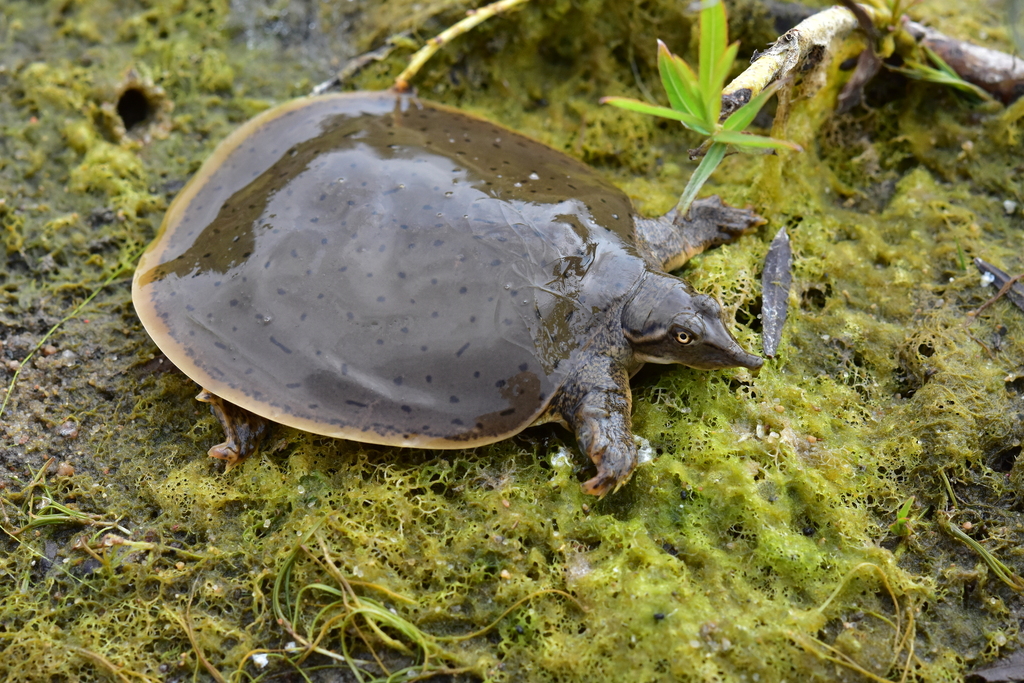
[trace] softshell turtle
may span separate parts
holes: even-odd
[[[454,448],[493,443],[539,422],[558,421],[571,429],[598,469],[583,489],[598,496],[625,483],[636,465],[637,450],[631,430],[629,377],[645,363],[681,363],[694,368],[760,367],[763,360],[742,350],[723,324],[719,303],[666,272],[709,246],[729,241],[761,221],[755,214],[723,206],[715,197],[696,204],[686,221],[672,214],[656,219],[639,218],[625,195],[582,163],[525,136],[460,111],[390,92],[359,92],[294,100],[257,116],[223,141],[169,208],[156,239],[142,257],[133,282],[133,302],[146,329],[169,359],[196,382],[225,428],[226,441],[209,452],[232,465],[255,450],[269,420],[315,433],[385,445]]]

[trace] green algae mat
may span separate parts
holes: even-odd
[[[794,101],[785,132],[804,152],[726,158],[703,191],[755,209],[770,222],[754,234],[693,259],[684,272],[697,289],[719,297],[742,345],[760,348],[760,274],[771,237],[785,225],[795,249],[789,316],[778,355],[759,372],[648,368],[634,379],[634,430],[651,444],[651,457],[621,490],[598,501],[579,489],[592,472],[568,431],[542,426],[490,447],[443,452],[370,446],[277,428],[260,453],[228,473],[205,453],[222,435],[192,384],[160,355],[130,305],[130,273],[171,200],[215,145],[249,117],[310,90],[350,58],[406,31],[399,50],[361,71],[347,88],[384,89],[401,70],[415,45],[460,19],[474,3],[453,0],[304,2],[281,0],[13,0],[0,6],[0,333],[0,679],[11,681],[369,681],[373,680],[614,681],[955,681],[1020,647],[1024,585],[1024,313],[984,282],[971,261],[977,256],[1013,274],[1024,272],[1024,105],[975,104],[947,89],[885,73],[867,88],[864,107],[832,115],[838,84]],[[656,39],[695,62],[696,11],[678,2],[551,0],[493,19],[441,51],[414,82],[422,97],[483,115],[583,160],[625,191],[646,216],[671,209],[695,165],[686,155],[701,140],[676,125],[597,104],[603,94],[658,99]],[[956,3],[934,0],[914,7],[915,16],[956,37],[1012,52],[1010,34],[987,4],[968,20]],[[748,54],[777,35],[766,4],[729,2],[731,34]],[[854,44],[831,67],[830,83],[840,83]]]

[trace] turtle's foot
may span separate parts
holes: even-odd
[[[637,464],[638,455],[630,424],[631,400],[629,389],[629,376],[622,364],[613,357],[610,349],[606,352],[592,350],[580,359],[580,368],[565,381],[553,411],[575,432],[579,447],[591,460],[597,468],[597,475],[584,483],[581,488],[587,494],[601,496],[616,490],[628,481]]]
[[[726,205],[716,194],[693,202],[686,216],[680,216],[674,210],[670,216],[682,235],[685,246],[684,252],[687,260],[712,247],[731,242],[767,222],[764,218],[749,209],[742,209]]]
[[[598,471],[596,476],[582,484],[582,489],[585,493],[602,497],[608,493],[616,491],[629,480],[637,463],[637,450],[631,439],[626,443],[610,444],[599,452],[590,451],[588,455],[597,466]]]
[[[226,471],[230,471],[236,465],[256,451],[269,430],[270,421],[224,400],[204,388],[196,398],[200,401],[210,404],[211,411],[221,424],[225,434],[225,441],[211,448],[208,453],[210,457],[226,461]]]
[[[670,271],[680,267],[693,257],[712,247],[731,242],[767,221],[751,210],[732,207],[722,202],[716,194],[693,202],[687,214],[683,217],[674,209],[663,217],[650,219],[637,218],[635,229],[637,243],[648,262],[666,271]]]
[[[576,417],[584,419],[577,421],[577,440],[597,468],[597,475],[582,485],[584,493],[601,497],[617,490],[628,481],[637,464],[638,457],[637,448],[628,423],[629,408],[628,403],[624,405],[584,405]]]

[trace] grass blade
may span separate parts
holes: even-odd
[[[981,101],[990,100],[991,96],[983,89],[976,85],[965,80],[938,54],[926,45],[921,45],[925,55],[939,68],[935,68],[913,60],[907,60],[904,67],[889,67],[890,71],[895,71],[916,80],[921,80],[951,87],[958,89],[967,94],[974,104]]]
[[[802,151],[802,148],[797,144],[789,141],[776,139],[771,137],[752,135],[734,131],[721,131],[715,134],[714,139],[717,143],[732,144],[742,148],[775,149],[791,149],[795,151]]]
[[[684,126],[704,135],[710,135],[711,133],[704,121],[688,113],[670,108],[651,104],[630,98],[620,97],[604,97],[599,100],[603,104],[609,104],[627,110],[676,120],[681,122]]]
[[[715,66],[711,88],[712,96],[707,105],[709,120],[717,122],[721,112],[721,93],[730,72],[738,51],[739,43],[734,41],[719,57]]]
[[[963,80],[956,71],[952,69],[946,61],[937,53],[927,45],[923,44],[921,47],[927,56],[940,70],[944,72],[953,79],[959,80]]]
[[[693,113],[687,101],[685,85],[671,61],[672,56],[663,42],[659,38],[658,43],[658,67],[663,87],[667,95],[671,107],[676,110]]]
[[[699,165],[690,178],[681,196],[676,208],[680,216],[686,216],[693,201],[697,194],[724,157],[727,145],[716,141],[710,147]]]
[[[990,95],[979,87],[956,76],[952,76],[941,70],[914,61],[908,60],[905,67],[886,67],[891,71],[900,73],[912,79],[953,87],[975,98],[975,103],[991,99]]]
[[[662,41],[658,39],[658,66],[663,86],[668,96],[671,106],[675,109],[686,112],[699,118],[706,118],[704,104],[699,91],[696,75],[684,60],[670,52],[667,47]]]
[[[724,6],[720,0],[706,0],[700,14],[699,79],[701,93],[710,115],[713,108],[712,99],[720,93],[714,88],[715,78],[715,69],[720,56],[726,48],[727,36],[727,28],[725,10]]]

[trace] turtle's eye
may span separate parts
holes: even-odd
[[[677,330],[675,333],[675,340],[681,345],[688,345],[692,343],[695,339],[695,335],[690,332],[686,330]]]

